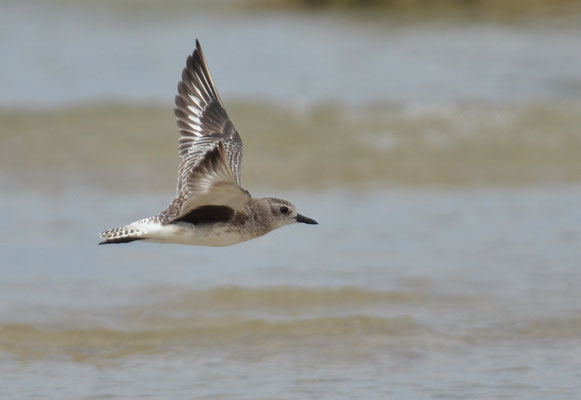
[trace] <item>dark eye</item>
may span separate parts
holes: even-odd
[[[280,211],[283,215],[284,214],[288,213],[289,209],[287,206],[282,206],[280,207]]]

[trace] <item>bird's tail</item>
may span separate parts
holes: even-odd
[[[103,241],[99,242],[99,245],[106,244],[113,244],[126,243],[134,241],[146,239],[146,233],[136,227],[134,223],[120,227],[107,230],[100,233],[100,237],[104,239]]]

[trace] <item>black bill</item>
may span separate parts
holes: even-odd
[[[313,219],[306,217],[298,213],[296,218],[297,222],[309,224],[318,224],[318,222]]]

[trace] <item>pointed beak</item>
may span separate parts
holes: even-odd
[[[297,222],[309,224],[318,224],[318,222],[313,219],[306,217],[300,214],[297,214],[296,219]]]

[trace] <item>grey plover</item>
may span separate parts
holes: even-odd
[[[240,173],[242,153],[242,141],[227,114],[222,101],[214,85],[198,40],[196,40],[196,49],[187,59],[175,100],[175,113],[179,130],[179,153],[182,159],[178,170],[177,195],[166,210],[155,216],[139,220],[124,226],[104,231],[100,235],[104,240],[98,244],[122,243],[142,241],[212,246],[227,246],[261,236],[277,228],[296,222],[318,224],[315,220],[297,213],[295,206],[286,200],[274,198],[254,198],[240,186]]]

